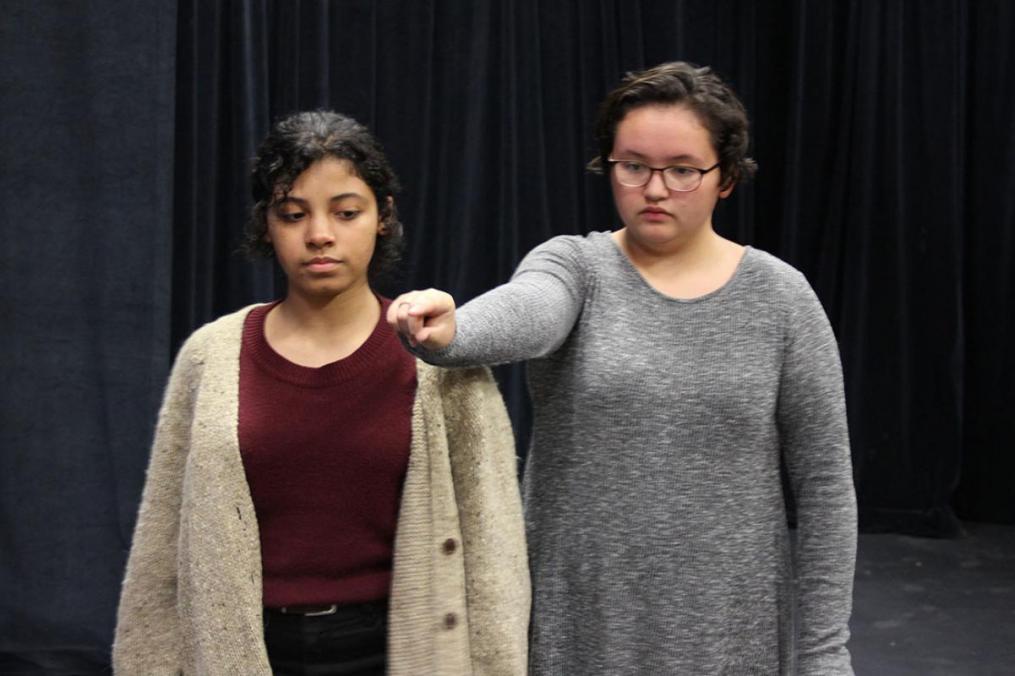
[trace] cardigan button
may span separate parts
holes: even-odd
[[[444,618],[444,628],[448,630],[454,629],[457,625],[458,620],[455,613],[447,613]]]
[[[456,550],[457,546],[456,540],[453,538],[449,538],[445,540],[442,546],[442,550],[444,554],[449,555],[453,554]]]

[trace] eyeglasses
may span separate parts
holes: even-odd
[[[609,158],[608,162],[611,166],[618,181],[622,185],[629,187],[641,187],[648,184],[653,174],[658,171],[662,174],[664,185],[671,191],[688,192],[696,190],[702,184],[703,176],[719,167],[719,162],[707,169],[681,165],[675,165],[663,167],[651,167],[643,163],[631,160],[620,160]]]

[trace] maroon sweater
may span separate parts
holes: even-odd
[[[264,319],[273,305],[254,308],[246,318],[240,358],[238,442],[259,525],[263,568],[263,602],[266,607],[327,603],[357,603],[385,598],[389,592],[394,537],[402,485],[407,467],[411,437],[411,415],[416,389],[415,359],[405,351],[383,317],[390,300],[382,299],[381,319],[366,342],[349,357],[315,369],[296,365],[275,352],[264,338]]]

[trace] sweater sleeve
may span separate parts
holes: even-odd
[[[797,507],[797,545],[796,568],[798,588],[798,673],[805,675],[853,674],[847,645],[856,551],[857,523],[841,365],[834,333],[815,293],[801,276],[789,318],[778,406],[778,421],[783,453]]]
[[[499,391],[488,369],[445,370],[442,391],[450,462],[461,527],[473,673],[479,676],[509,676],[525,674],[527,665],[527,635],[531,600],[530,583],[521,500],[517,477],[517,459],[511,425]]]
[[[182,672],[182,641],[177,606],[177,547],[184,468],[188,450],[191,398],[195,375],[194,338],[182,347],[172,371],[158,418],[148,469],[119,603],[113,650],[113,666],[115,674],[177,674]]]
[[[498,364],[542,357],[554,351],[567,339],[582,309],[588,282],[579,237],[560,235],[535,248],[524,258],[510,281],[466,303],[456,313],[457,331],[452,343],[442,350],[430,351],[420,348],[412,350],[423,360],[433,364],[448,366],[472,366]]]

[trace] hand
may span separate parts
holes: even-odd
[[[386,317],[389,324],[413,346],[419,345],[429,350],[438,350],[450,344],[456,333],[455,304],[451,295],[436,289],[428,289],[421,291],[411,291],[397,297],[390,305]]]

